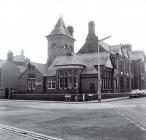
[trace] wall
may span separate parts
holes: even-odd
[[[90,93],[90,83],[94,83],[95,85],[95,90],[97,93],[97,89],[98,85],[97,86],[98,82],[98,79],[96,78],[85,78],[87,79],[83,78],[81,80],[81,92],[84,93]]]
[[[44,87],[43,88],[44,84],[44,82],[43,84],[44,80],[43,75],[34,67],[31,71],[28,67],[26,70],[21,76],[20,78],[21,82],[21,88],[20,86],[19,91],[35,92],[34,93],[37,91],[43,91]],[[36,80],[36,83],[43,83],[40,85],[36,85],[36,89],[33,91],[28,91],[27,86],[27,80],[29,72],[30,73],[34,73],[36,77],[35,76]]]
[[[74,40],[71,39],[62,35],[57,35],[59,36],[54,36],[47,38],[48,40],[48,63],[52,63],[49,61],[53,61],[51,59],[52,56],[63,56],[67,55],[67,49],[66,51],[64,47],[65,45],[65,44],[69,46],[72,46],[74,52]]]

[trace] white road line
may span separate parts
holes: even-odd
[[[10,131],[14,133],[16,133],[23,136],[33,138],[31,139],[40,140],[64,140],[59,138],[54,137],[41,134],[33,132],[18,128],[6,125],[0,124],[0,129],[2,129]]]
[[[139,125],[141,124],[139,124],[133,120],[128,117],[124,114],[120,112],[118,113],[125,118],[125,119],[129,121],[133,124],[140,128],[142,131],[146,131],[146,129],[143,127]],[[144,124],[144,126],[145,126],[145,125]]]
[[[142,127],[139,127],[144,131],[146,131],[146,129]]]

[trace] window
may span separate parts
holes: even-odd
[[[59,78],[59,88],[62,89],[63,87],[63,78]]]
[[[2,88],[2,77],[1,68],[0,71],[0,88]]]
[[[48,81],[48,89],[55,89],[56,85],[56,83],[55,79],[51,78],[49,78]]]
[[[120,77],[120,89],[123,90],[124,88],[124,82],[123,84],[124,80],[123,82],[123,77]]]
[[[126,88],[129,89],[129,78],[127,78],[126,81]]]
[[[28,74],[27,85],[28,90],[35,90],[36,88],[36,83],[35,74]]]
[[[59,71],[59,77],[63,77],[63,71],[61,71],[63,70]]]
[[[69,70],[69,76],[72,76],[72,70],[73,69]]]
[[[73,82],[74,88],[77,88],[78,86],[78,79],[75,75],[73,78]]]
[[[35,79],[32,79],[32,90],[35,90],[36,86],[36,84]]]
[[[55,89],[56,86],[56,82],[54,80],[52,83],[52,89]]]
[[[71,89],[72,87],[72,77],[68,77],[68,88]]]
[[[74,75],[77,76],[78,75],[78,71],[76,70],[74,70]]]
[[[78,86],[78,69],[61,69],[60,71],[59,69],[58,77],[59,85],[59,89],[68,89],[77,88]]]
[[[78,88],[78,69],[62,69],[58,71],[58,81],[59,89],[69,89],[76,88],[74,89]]]
[[[68,85],[68,80],[66,76],[64,79],[64,89],[67,89]]]
[[[31,90],[31,81],[32,80],[28,79],[28,90]]]
[[[64,71],[64,76],[68,76],[68,71]]]

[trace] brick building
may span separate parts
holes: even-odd
[[[17,76],[19,83],[19,87],[16,87],[16,91],[19,91],[12,97],[17,98],[24,98],[28,99],[32,98],[38,99],[57,100],[61,98],[63,100],[65,97],[74,100],[80,98],[82,101],[84,93],[85,97],[95,96],[97,100],[98,80],[98,68],[97,70],[98,62],[98,58],[97,47],[99,42],[100,59],[101,83],[101,92],[105,94],[106,93],[125,93],[130,91],[133,89],[145,89],[145,55],[143,51],[132,51],[132,47],[127,44],[121,44],[113,46],[107,44],[102,41],[98,42],[98,38],[95,33],[95,25],[93,21],[90,21],[88,25],[88,34],[86,40],[84,44],[77,53],[74,53],[74,44],[75,40],[73,36],[74,28],[71,26],[66,27],[66,26],[62,18],[59,18],[54,28],[49,35],[46,36],[48,43],[48,54],[47,63],[45,64],[36,63],[28,61],[24,56],[22,51],[20,56],[13,56],[11,53],[11,58],[7,60],[14,64],[16,68],[18,68],[19,72]]]

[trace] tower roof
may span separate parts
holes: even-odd
[[[57,35],[63,35],[68,37],[72,39],[75,39],[73,37],[68,30],[64,22],[62,17],[60,17],[56,24],[54,28],[51,32],[47,37],[49,37]]]

